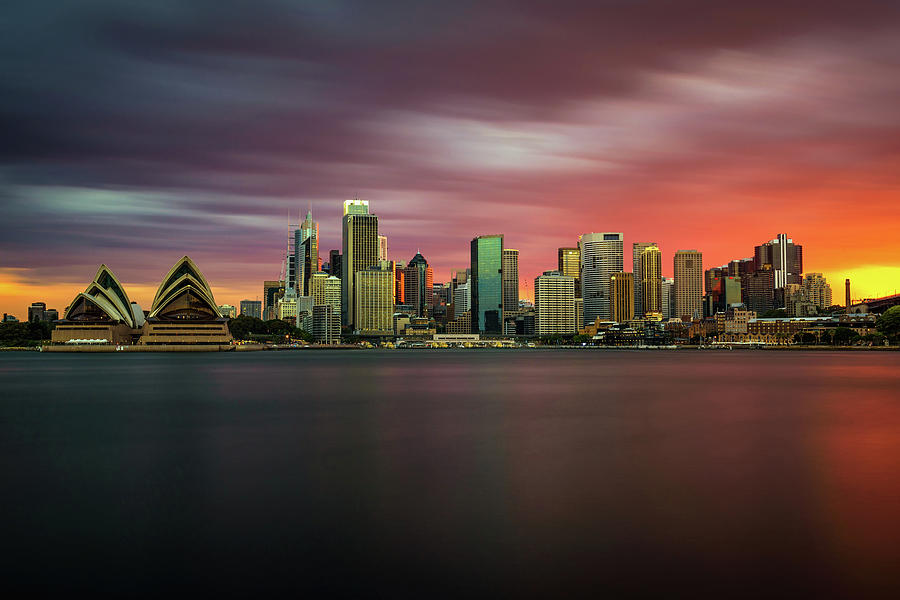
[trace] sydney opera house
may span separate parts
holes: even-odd
[[[135,302],[130,300],[123,286],[106,265],[101,265],[90,285],[74,298],[52,332],[51,344],[78,344],[82,343],[155,346],[216,345],[229,344],[233,341],[225,318],[219,311],[208,283],[196,265],[188,256],[183,256],[162,279],[149,311],[145,311]]]

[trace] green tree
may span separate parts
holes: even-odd
[[[817,336],[813,333],[804,331],[805,332],[799,332],[794,335],[794,341],[799,344],[806,345],[815,345],[818,340]]]
[[[273,319],[271,320],[265,321],[265,334],[283,336],[292,334],[295,327],[284,321],[277,319]]]
[[[228,324],[229,329],[234,337],[241,340],[251,339],[256,336],[269,334],[265,322],[257,318],[242,315],[230,320]]]
[[[876,323],[876,327],[879,333],[894,341],[900,336],[900,306],[894,306],[885,311],[878,319]]]
[[[765,312],[759,318],[783,318],[787,316],[785,309],[781,308],[775,308],[777,309],[772,309]]]
[[[299,339],[311,343],[315,341],[314,336],[310,333],[302,329],[295,327],[290,335],[292,339]]]
[[[861,340],[871,346],[883,346],[886,338],[883,334],[876,332],[862,336]]]
[[[833,343],[836,345],[846,346],[851,344],[860,337],[858,333],[847,327],[839,327],[834,331],[833,338]]]
[[[5,347],[36,346],[50,339],[51,332],[54,326],[50,323],[42,321],[34,321],[32,322],[16,322],[0,323],[0,346]]]

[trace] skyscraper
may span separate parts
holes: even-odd
[[[321,264],[319,258],[319,247],[318,242],[319,232],[318,223],[312,220],[311,209],[295,233],[295,269],[297,280],[296,288],[298,295],[309,295],[309,282],[313,274],[319,272]]]
[[[433,282],[433,269],[419,252],[408,262],[406,267],[403,271],[404,281],[404,304],[414,307],[416,316],[425,317],[429,315],[430,304]]]
[[[517,311],[519,304],[519,276],[518,265],[519,251],[515,249],[511,249],[503,248],[502,263],[503,309],[506,313]]]
[[[674,280],[671,278],[662,277],[661,294],[660,293],[661,300],[662,316],[666,319],[670,319],[674,318],[675,311],[674,304]]]
[[[534,279],[535,309],[535,325],[536,333],[540,335],[558,334],[569,335],[576,332],[575,304],[574,287],[576,278],[561,275],[559,271],[547,271]]]
[[[379,244],[378,239],[378,217],[369,213],[369,202],[358,199],[346,200],[343,205],[342,234],[343,247],[341,264],[342,282],[342,318],[345,324],[355,329],[357,324],[355,320],[355,311],[358,299],[355,286],[357,273],[378,265]]]
[[[742,277],[742,291],[747,309],[755,312],[760,315],[776,307],[775,280],[775,272],[771,264],[765,263],[757,270]]]
[[[592,233],[583,235],[580,242],[581,254],[581,271],[582,295],[584,299],[584,321],[586,325],[594,322],[596,318],[610,319],[612,315],[610,300],[610,283],[612,274],[624,271],[624,237],[622,233],[610,232]]]
[[[379,260],[388,260],[388,239],[386,235],[378,235],[379,249]]]
[[[575,279],[575,293],[576,297],[581,297],[581,286],[580,282],[581,272],[581,259],[579,247],[560,247],[558,250],[558,269],[561,274]]]
[[[802,246],[794,243],[792,239],[781,233],[774,239],[755,247],[755,266],[758,271],[764,264],[771,264],[774,272],[774,283],[775,289],[780,289],[791,283],[801,283],[803,269],[802,260]]]
[[[392,335],[393,329],[394,297],[394,273],[390,264],[386,261],[379,261],[376,265],[360,270],[355,270],[355,304],[354,308],[355,320],[354,330],[361,335],[375,335],[379,336]]]
[[[620,323],[629,321],[634,319],[634,279],[632,273],[624,272],[617,272],[612,275],[610,279],[610,301],[612,313],[612,320]]]
[[[641,288],[641,302],[635,301],[635,306],[641,305],[641,313],[636,312],[634,316],[643,316],[649,314],[663,314],[662,291],[661,252],[655,243],[644,247],[638,259],[640,266],[641,280],[635,279],[635,294],[637,298],[637,289]]]
[[[703,279],[702,252],[691,250],[678,250],[674,257],[674,266],[675,318],[689,319],[702,317],[703,313],[702,309]]]
[[[641,316],[646,312],[659,312],[657,311],[647,311],[643,306],[643,281],[644,279],[642,269],[641,255],[646,248],[658,245],[654,242],[637,242],[632,244],[633,264],[634,294],[635,298],[634,309],[635,316]]]
[[[502,334],[503,312],[502,266],[504,235],[493,235],[479,236],[473,239],[470,246],[471,262],[471,298],[472,332]]]

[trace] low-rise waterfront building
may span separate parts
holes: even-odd
[[[52,322],[58,320],[59,316],[57,309],[48,309],[46,303],[42,302],[33,302],[28,308],[28,321],[32,322],[36,321],[43,322]]]

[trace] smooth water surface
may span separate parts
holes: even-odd
[[[200,354],[61,354],[7,353],[0,355],[0,521],[5,557],[0,568],[5,586],[25,586],[34,593],[88,590],[119,594],[153,594],[188,587],[214,592],[258,593],[282,590],[319,596],[566,596],[783,595],[897,596],[900,585],[900,353],[507,351],[481,351],[314,351]]]

